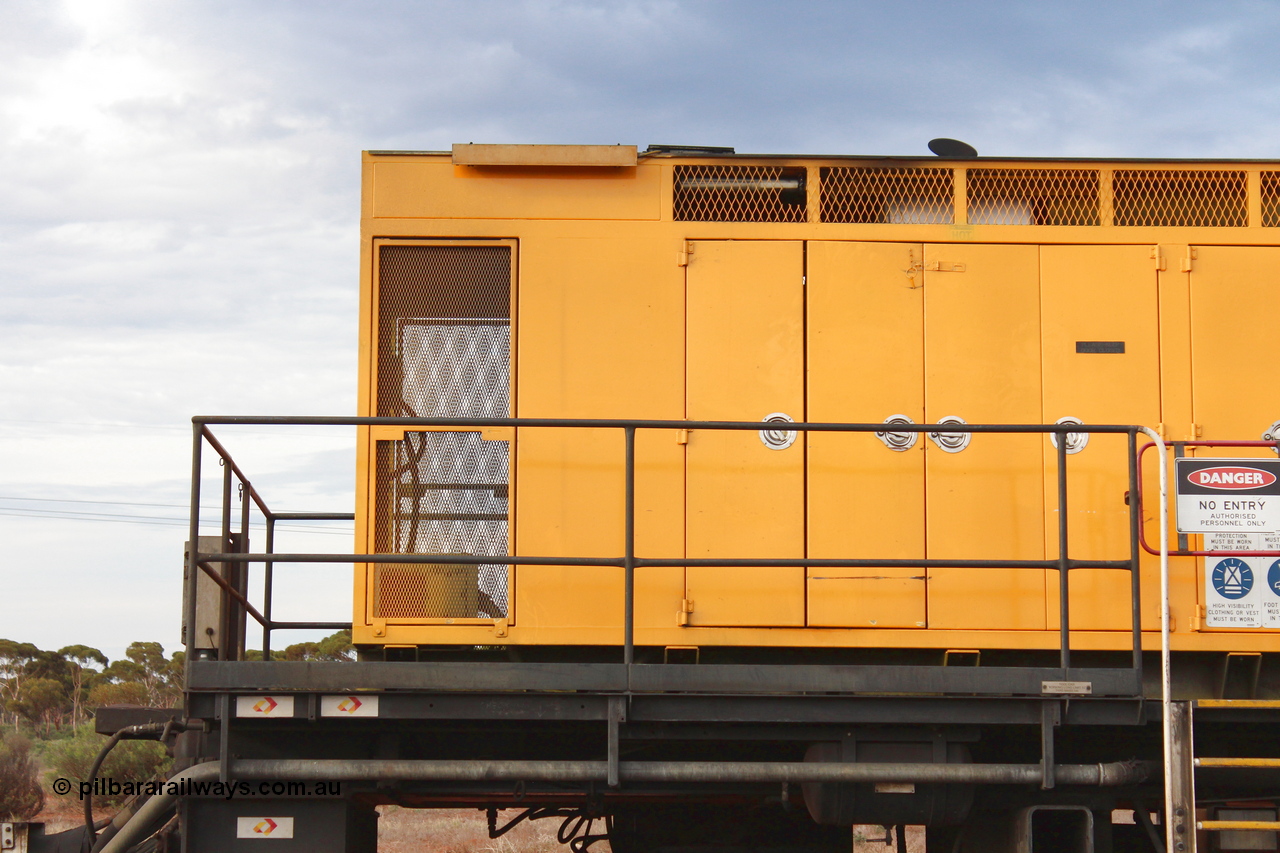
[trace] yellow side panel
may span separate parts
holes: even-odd
[[[1191,274],[1192,351],[1194,417],[1205,439],[1258,440],[1274,421],[1280,420],[1280,401],[1276,393],[1275,344],[1280,313],[1280,247],[1197,247]],[[1255,451],[1236,448],[1222,450],[1221,455],[1272,456],[1272,451],[1261,448]],[[1207,456],[1220,451],[1205,449],[1197,454]]]
[[[1154,425],[1160,422],[1160,382],[1157,277],[1148,246],[1046,246],[1041,248],[1043,423],[1071,416],[1088,423]],[[1068,555],[1080,559],[1112,560],[1128,558],[1130,549],[1129,516],[1124,497],[1129,488],[1127,438],[1121,435],[1091,435],[1083,451],[1068,455]],[[1070,624],[1073,629],[1131,629],[1131,578],[1126,571],[1078,570],[1070,572]],[[1041,441],[1045,459],[1046,555],[1058,557],[1057,453],[1048,438]],[[1057,572],[1048,573],[1047,619],[1050,628],[1059,627],[1059,592]],[[1098,342],[1123,345],[1123,352],[1077,352],[1079,342],[1093,342],[1096,350]]]
[[[373,217],[395,218],[416,217],[438,219],[619,219],[658,220],[661,197],[661,166],[641,166],[626,168],[509,168],[491,169],[453,165],[440,160],[416,158],[411,160],[374,163]]]
[[[681,419],[684,408],[684,272],[674,264],[674,253],[657,257],[650,244],[634,238],[602,237],[529,241],[521,255],[521,287],[516,336],[518,380],[517,413],[523,417],[632,418]],[[515,455],[517,488],[515,506],[517,554],[527,556],[622,556],[624,544],[624,437],[622,431],[521,428]],[[617,568],[517,566],[515,621],[521,627],[622,627],[623,573]],[[637,432],[636,553],[650,557],[683,557],[683,451],[673,430]],[[674,626],[685,588],[682,568],[637,569],[636,626]]]
[[[1280,396],[1276,392],[1275,341],[1280,322],[1280,247],[1195,247],[1190,278],[1193,420],[1200,428],[1203,439],[1258,440],[1280,417]],[[1203,597],[1204,581],[1194,582],[1188,566],[1182,566],[1181,578],[1172,580],[1171,604],[1175,612],[1187,612]],[[1195,456],[1253,457],[1276,458],[1270,448],[1198,448]],[[1198,558],[1200,572],[1204,572],[1204,558]]]
[[[1030,246],[976,245],[925,245],[925,389],[927,418],[933,422],[952,415],[977,424],[1038,424],[1041,414],[1038,247]],[[930,443],[926,451],[928,557],[942,559],[1044,559],[1041,435],[975,435],[967,449],[949,454]],[[935,569],[929,572],[929,624],[931,628],[1044,629],[1045,581],[1043,569]]]
[[[897,414],[919,423],[924,419],[923,350],[924,295],[920,244],[809,242],[807,250],[807,420],[814,422],[877,423]],[[924,459],[919,436],[913,449],[894,452],[872,434],[808,433],[808,555],[812,558],[921,558],[925,556]],[[807,572],[808,624],[812,626],[924,628],[926,617],[923,569],[816,569]]]
[[[803,414],[803,251],[800,242],[698,242],[687,270],[687,413],[688,419],[757,421],[780,411],[799,421]],[[783,451],[767,448],[756,431],[696,431],[689,436],[686,452],[687,557],[804,557],[804,443],[799,440]],[[804,625],[804,570],[799,568],[690,568],[686,572],[686,596],[695,603],[689,622],[694,625]]]

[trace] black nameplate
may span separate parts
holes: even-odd
[[[1125,341],[1076,341],[1076,353],[1105,354],[1121,354],[1125,353]]]

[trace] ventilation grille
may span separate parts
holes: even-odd
[[[1280,226],[1280,172],[1261,172],[1261,187],[1262,227],[1275,227]]]
[[[823,222],[846,223],[941,224],[949,224],[954,221],[952,169],[942,168],[871,168],[825,167],[820,170],[821,190],[821,217]]]
[[[969,169],[967,173],[967,209],[969,224],[1099,226],[1099,172],[1094,170],[1000,169]]]
[[[509,441],[485,441],[479,432],[441,431],[409,433],[403,441],[377,442],[377,466],[380,489],[377,552],[502,557],[508,554]],[[496,618],[507,614],[508,566],[496,563],[480,565],[416,565],[384,564],[375,566],[373,616],[380,618]]]
[[[1242,227],[1247,224],[1247,196],[1245,171],[1171,170],[1117,170],[1114,174],[1114,224],[1118,226],[1197,226]]]
[[[779,222],[803,222],[807,220],[807,195],[805,183],[805,170],[778,166],[747,166],[709,165],[705,166],[676,166],[674,172],[674,219],[678,221]]]
[[[386,246],[379,253],[378,412],[381,416],[432,417],[506,417],[510,415],[510,357],[511,250],[504,246]],[[403,440],[377,442],[375,548],[380,553],[506,557],[509,545],[509,441],[485,441],[477,430],[409,432]],[[414,564],[375,564],[372,617],[384,619],[468,619],[501,617],[507,614],[509,568],[497,562],[483,565]]]

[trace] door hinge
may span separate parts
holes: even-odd
[[[1163,250],[1161,246],[1152,246],[1150,258],[1155,262],[1155,269],[1158,271],[1164,271],[1166,267],[1165,259]]]
[[[1192,439],[1200,439],[1203,435],[1203,425],[1192,423],[1190,427],[1190,435]]]
[[[506,617],[494,619],[493,628],[495,637],[501,638],[507,636],[509,624]]]
[[[689,441],[690,430],[686,429],[678,429],[676,441],[677,445],[687,445]]]
[[[690,241],[683,241],[680,249],[678,253],[677,265],[683,267],[687,266],[690,261],[690,257],[694,252],[694,244]]]
[[[1206,615],[1206,609],[1204,605],[1200,604],[1195,606],[1193,613],[1190,620],[1190,630],[1194,632],[1199,631],[1203,628]]]
[[[682,599],[677,616],[677,624],[681,627],[689,626],[689,617],[694,608],[694,601],[690,599]]]
[[[1180,266],[1180,271],[1185,272],[1190,272],[1193,268],[1193,261],[1198,257],[1198,253],[1196,247],[1188,247],[1186,256],[1182,260]]]
[[[967,267],[965,263],[960,262],[930,261],[923,266],[926,271],[941,272],[952,272],[961,273],[965,272]]]

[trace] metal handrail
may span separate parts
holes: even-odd
[[[1060,663],[1063,668],[1070,666],[1069,572],[1073,569],[1124,569],[1131,573],[1133,668],[1141,673],[1140,579],[1138,573],[1138,544],[1141,534],[1138,501],[1130,502],[1131,548],[1127,560],[1073,560],[1068,556],[1067,512],[1059,512],[1058,558],[1047,560],[812,559],[688,558],[640,558],[635,552],[635,435],[641,429],[758,431],[766,426],[760,422],[624,419],[199,416],[194,418],[191,541],[197,541],[199,521],[200,457],[203,442],[207,440],[228,468],[224,476],[224,504],[228,501],[232,473],[244,484],[242,527],[247,530],[247,503],[252,500],[267,519],[267,549],[265,553],[191,554],[188,579],[193,588],[197,571],[214,574],[210,563],[265,563],[267,575],[263,613],[245,608],[264,628],[264,653],[268,648],[271,629],[340,624],[274,622],[271,618],[271,569],[276,562],[401,562],[426,562],[480,565],[494,562],[494,556],[379,554],[278,554],[274,552],[274,522],[282,518],[351,518],[352,514],[307,514],[273,513],[208,428],[212,425],[270,425],[450,427],[621,428],[626,440],[624,555],[610,558],[529,557],[503,556],[501,562],[512,565],[592,565],[624,568],[624,664],[634,662],[634,569],[652,566],[993,568],[1053,569],[1059,572],[1060,624]],[[1086,425],[1072,424],[946,424],[943,431],[965,433],[1030,434],[1108,433],[1128,435],[1130,493],[1139,494],[1136,437],[1139,432],[1155,435],[1144,427],[1129,425]],[[881,432],[885,424],[788,423],[785,429],[800,432]],[[1066,440],[1057,444],[1058,506],[1066,508]],[[893,430],[918,433],[940,431],[937,424],[894,424]],[[224,533],[229,533],[229,507],[223,506]],[[227,593],[243,608],[248,601]],[[194,593],[188,597],[188,610],[194,610]],[[188,613],[188,624],[194,624],[194,613]]]

